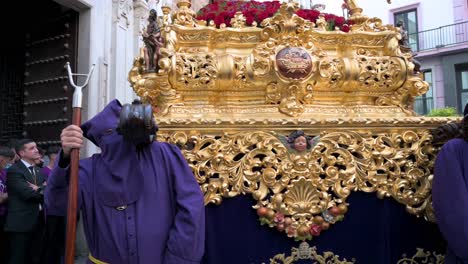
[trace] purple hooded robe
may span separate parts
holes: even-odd
[[[79,207],[82,211],[85,234],[91,255],[101,261],[112,264],[191,264],[200,262],[204,251],[204,205],[202,192],[189,166],[178,148],[167,143],[155,142],[139,150],[133,145],[124,140],[116,131],[121,104],[115,99],[100,113],[82,125],[84,136],[100,147],[102,152],[80,161],[79,178]],[[56,166],[49,177],[45,200],[47,210],[58,215],[65,215],[68,197],[69,162],[60,156]]]
[[[435,164],[433,186],[432,192],[433,204],[439,228],[448,243],[448,247],[445,259],[445,264],[468,264],[468,142],[463,139],[457,138],[448,141],[442,148],[437,157]]]

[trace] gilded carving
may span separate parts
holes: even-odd
[[[395,105],[401,107],[405,112],[411,113],[411,109],[414,102],[414,98],[423,94],[427,92],[429,88],[428,83],[424,81],[418,76],[413,76],[406,80],[404,85],[396,90],[390,97],[384,96],[379,97],[376,101],[376,105],[382,106]]]
[[[303,104],[300,99],[302,97],[301,94],[301,87],[295,84],[292,85],[288,87],[283,87],[282,94],[282,98],[278,107],[279,111],[287,115],[291,116],[296,117],[303,113],[304,112],[304,108]]]
[[[344,116],[363,115],[367,117],[381,117],[387,114],[400,117],[414,116],[411,105],[415,97],[425,92],[427,86],[418,75],[413,75],[414,67],[410,54],[402,53],[398,41],[399,32],[395,27],[384,25],[376,18],[367,18],[360,23],[353,25],[350,32],[321,30],[320,18],[317,25],[296,15],[298,4],[293,1],[285,2],[274,16],[263,20],[261,27],[245,26],[245,17],[239,12],[232,20],[232,27],[217,28],[212,26],[200,25],[194,20],[189,0],[178,1],[179,10],[174,13],[172,23],[167,22],[163,34],[166,41],[158,63],[159,70],[167,79],[161,82],[170,85],[185,102],[158,113],[158,117],[177,118],[177,113],[199,111],[201,107],[207,107],[206,113],[211,119],[222,118],[226,113],[252,114],[249,118],[258,119],[253,114],[263,112],[273,113],[276,118],[287,117],[315,118],[317,114],[325,117],[337,110]],[[135,90],[145,87],[153,91],[168,88],[139,86]],[[276,105],[276,112],[271,108],[261,109]],[[216,111],[209,112],[211,107],[217,107]],[[345,104],[349,109],[340,109]],[[245,116],[236,116],[239,121]],[[146,78],[144,74],[135,76]],[[171,98],[161,100],[171,102]],[[333,105],[338,109],[328,109]]]
[[[175,70],[177,74],[177,82],[182,86],[187,89],[198,89],[204,87],[209,89],[214,87],[218,72],[216,63],[214,55],[208,54],[193,54],[195,55],[187,54],[178,54],[176,57],[176,65]]]
[[[209,40],[209,35],[204,32],[195,32],[193,33],[189,33],[177,36],[183,41],[205,41]]]
[[[457,119],[416,117],[412,109],[414,99],[427,91],[428,85],[414,70],[411,54],[402,52],[398,39],[400,33],[395,27],[382,24],[381,20],[364,16],[354,1],[351,16],[357,19],[349,32],[327,31],[319,18],[317,25],[294,14],[298,7],[294,1],[284,2],[274,16],[264,20],[260,26],[245,26],[244,16],[239,13],[231,20],[232,27],[207,25],[196,22],[188,0],[180,0],[172,21],[166,20],[163,33],[166,41],[159,60],[157,72],[145,72],[142,58],[137,58],[128,78],[137,95],[154,106],[160,131],[159,140],[179,144],[204,194],[205,203],[219,204],[226,198],[250,194],[257,202],[254,206],[262,223],[299,240],[310,240],[346,217],[346,212],[354,207],[346,201],[352,192],[361,191],[375,194],[380,198],[391,197],[405,206],[408,212],[434,221],[434,214],[431,204],[431,171],[438,146],[433,146],[427,129]],[[302,129],[306,132],[292,145],[289,132]]]
[[[231,26],[234,28],[242,28],[246,27],[246,19],[241,11],[237,11],[235,15],[231,20]]]
[[[307,260],[315,261],[312,263],[321,264],[327,264],[331,263],[336,264],[351,264],[355,263],[355,260],[348,261],[346,258],[342,259],[337,255],[332,252],[328,251],[322,254],[318,254],[316,246],[312,247],[306,242],[302,242],[298,248],[293,247],[291,251],[291,255],[287,256],[284,253],[275,255],[273,258],[270,258],[270,264],[292,264],[298,261]]]
[[[441,264],[445,263],[445,259],[444,255],[433,252],[427,251],[421,248],[417,248],[417,250],[415,254],[411,257],[406,256],[406,254],[403,255],[401,259],[396,263],[398,264],[421,264],[426,263]]]
[[[178,9],[176,13],[173,14],[173,18],[174,24],[183,26],[192,27],[193,27],[197,26],[197,22],[195,18],[196,17],[196,13],[191,9],[190,10],[191,5],[191,1],[189,0],[178,0],[177,5]]]
[[[248,80],[246,65],[247,65],[247,57],[239,57],[237,56],[233,58],[234,66],[233,70],[234,78],[234,84],[237,88],[241,89],[247,86],[250,86],[251,84]]]
[[[430,200],[431,179],[430,175],[437,149],[431,145],[431,136],[428,131],[406,130],[396,133],[372,134],[368,132],[324,132],[318,137],[302,136],[307,139],[308,149],[292,146],[287,137],[271,132],[254,131],[225,134],[220,137],[180,133],[160,135],[161,139],[184,146],[189,142],[191,147],[184,149],[184,153],[205,195],[205,203],[221,203],[222,199],[239,195],[250,194],[258,201],[255,207],[263,223],[275,228],[289,236],[303,240],[312,239],[337,221],[341,221],[348,209],[352,210],[352,206],[346,203],[347,197],[354,191],[374,193],[380,198],[391,197],[406,206],[408,212],[434,220]]]
[[[345,0],[346,5],[345,6],[348,10],[350,17],[351,21],[352,20],[359,25],[360,24],[361,24],[369,18],[361,13],[364,10],[357,5],[355,0]],[[387,3],[391,4],[391,0],[387,0]]]
[[[329,87],[334,88],[338,87],[343,79],[344,79],[346,72],[345,73],[345,68],[344,61],[340,59],[336,58],[324,58],[319,61],[318,67],[319,73],[321,78],[325,79],[328,81]]]
[[[402,84],[401,77],[406,73],[404,63],[401,59],[393,57],[377,57],[379,58],[371,57],[364,56],[362,57],[358,57],[357,60],[360,70],[358,77],[358,81],[360,82],[360,87],[365,87],[370,90],[388,90],[386,89],[397,87]]]
[[[145,68],[143,59],[140,57],[139,59],[135,59],[134,66],[130,72],[128,80],[133,87],[136,94],[145,102],[151,103],[157,110],[161,114],[167,114],[171,106],[177,103],[180,103],[180,96],[175,89],[172,88],[167,79],[167,75],[154,73],[148,74]],[[146,75],[145,78],[141,78],[142,73]]]

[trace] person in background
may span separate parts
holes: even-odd
[[[59,264],[61,260],[64,255],[65,235],[66,226],[65,215],[58,213],[53,210],[49,210],[46,206],[45,210],[46,214],[46,222],[44,244],[46,245],[44,249],[44,253],[45,263],[50,264]],[[48,165],[43,167],[41,171],[46,178],[46,182],[55,165],[55,161],[58,154],[60,150],[60,146],[51,146],[47,149],[46,154],[49,160]]]
[[[446,142],[437,156],[435,163],[432,196],[434,210],[439,228],[448,243],[445,259],[445,264],[468,264],[468,103],[465,107],[464,116],[462,123],[462,134],[461,138],[455,138]]]
[[[35,142],[29,139],[18,140],[16,148],[16,153],[20,156],[21,160],[17,162],[8,169],[7,174],[8,204],[8,212],[5,227],[5,231],[9,232],[10,242],[10,255],[9,264],[34,264],[41,263],[42,238],[44,222],[43,207],[42,208],[44,185],[45,179],[35,164],[35,160],[41,158]]]
[[[45,150],[39,147],[37,147],[39,152],[39,158],[35,160],[35,164],[38,168],[42,170],[42,167],[43,169],[45,163],[44,162]]]
[[[4,230],[4,225],[6,221],[8,196],[6,183],[7,175],[6,171],[12,164],[15,157],[15,153],[8,147],[4,146],[0,146],[0,263],[7,263],[8,259],[8,239],[7,234]]]
[[[46,154],[49,160],[47,166],[44,166],[41,170],[41,171],[46,177],[46,181],[47,179],[55,165],[55,161],[58,154],[60,150],[60,147],[58,146],[51,146],[47,149]]]
[[[15,156],[12,163],[13,164],[20,160],[20,158],[16,151],[16,147],[18,140],[19,139],[12,139],[8,140],[8,141],[6,145],[8,147],[14,152]]]

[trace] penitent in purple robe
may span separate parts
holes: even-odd
[[[439,228],[444,236],[448,243],[448,247],[445,260],[445,264],[468,264],[468,142],[463,139],[456,138],[449,141],[443,146],[437,157],[435,164],[433,187],[432,193],[433,197],[433,204]]]
[[[200,262],[204,251],[204,211],[203,196],[191,170],[178,148],[167,143],[155,142],[148,146],[138,150],[131,143],[127,143],[115,130],[121,106],[115,99],[102,112],[81,126],[85,136],[101,148],[101,153],[80,161],[79,180],[79,207],[82,211],[85,233],[91,255],[101,261],[112,264],[191,264]],[[68,162],[60,156],[56,166],[50,175],[45,196],[46,205],[49,211],[65,215],[68,197]]]

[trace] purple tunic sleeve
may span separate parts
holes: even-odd
[[[169,238],[167,242],[167,246],[164,263],[167,264],[191,264],[200,262],[204,252],[205,226],[205,213],[203,196],[200,187],[195,178],[185,159],[177,147],[171,145],[168,151],[173,153],[168,153],[170,168],[173,174],[176,205],[176,211],[175,220],[169,234]]]
[[[459,258],[468,260],[468,186],[467,182],[468,178],[466,161],[464,155],[468,154],[468,144],[459,138],[446,143],[438,155],[435,164],[433,186],[432,194],[433,196],[433,204],[439,228],[446,239],[450,250]]]
[[[69,164],[65,163],[66,167],[61,167],[64,163],[60,154],[57,158],[57,164],[51,172],[48,178],[47,187],[45,191],[45,204],[48,215],[65,216],[67,214],[69,182]],[[87,177],[88,171],[90,166],[86,164],[91,162],[87,159],[80,161],[79,175],[78,208],[81,208],[82,202],[82,194],[84,183],[84,181]]]

